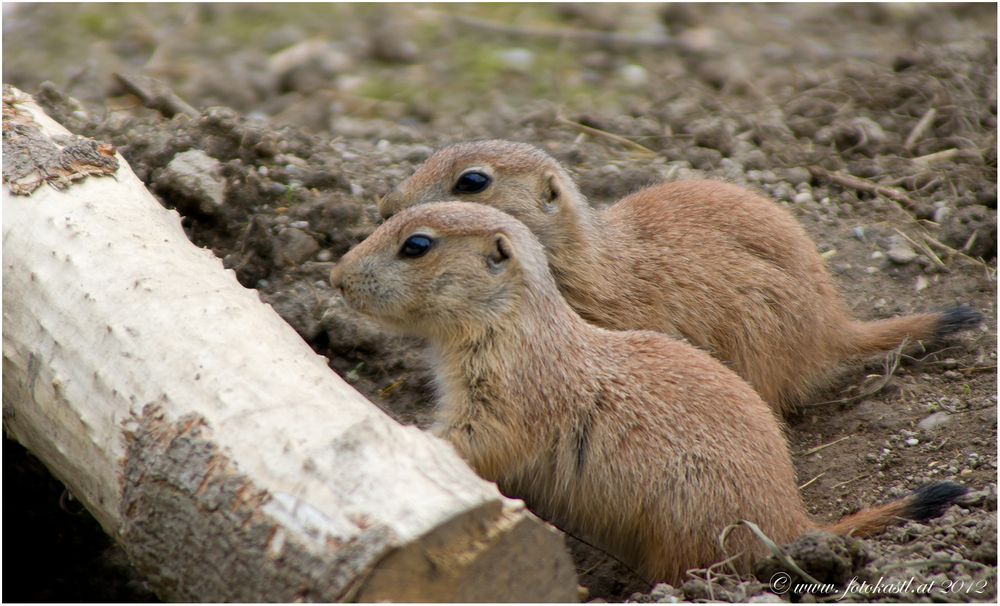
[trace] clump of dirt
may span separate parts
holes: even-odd
[[[759,580],[767,584],[785,574],[792,588],[799,584],[817,581],[822,584],[845,585],[852,579],[858,578],[859,573],[871,558],[863,542],[849,537],[836,536],[822,531],[810,531],[784,548],[785,554],[795,563],[797,568],[808,575],[811,579],[801,576],[795,568],[790,568],[774,555],[760,561],[755,566],[754,575]]]
[[[706,177],[726,180],[763,192],[791,211],[813,237],[854,313],[862,320],[970,304],[986,315],[984,325],[926,349],[922,345],[845,370],[843,380],[791,418],[787,432],[807,508],[822,523],[906,495],[925,484],[951,478],[982,495],[925,524],[908,523],[860,544],[825,543],[810,534],[790,548],[793,560],[825,552],[812,569],[839,588],[853,580],[893,579],[935,584],[937,593],[849,592],[847,600],[989,600],[996,596],[996,7],[956,5],[637,6],[604,13],[597,7],[490,6],[458,8],[501,21],[591,28],[624,36],[669,34],[680,43],[669,50],[490,35],[422,8],[311,5],[309,9],[223,6],[80,8],[79,18],[68,19],[64,7],[38,5],[5,14],[5,74],[74,132],[114,143],[163,205],[179,210],[190,240],[215,252],[246,287],[256,289],[340,375],[400,422],[426,425],[434,402],[420,344],[386,334],[345,307],[326,282],[330,268],[345,251],[371,233],[378,221],[374,203],[442,144],[495,136],[535,143],[566,164],[593,203],[602,206],[655,181]],[[694,571],[682,586],[651,585],[603,553],[570,540],[581,578],[594,600],[782,600],[766,578],[738,578],[721,569]],[[111,71],[139,69],[162,80],[199,112],[168,118],[142,105],[115,83]],[[55,583],[64,593],[44,593],[45,581],[8,574],[24,599],[146,599],[137,593],[98,594],[92,587],[111,573],[119,585],[140,583],[100,565],[90,570],[94,584]],[[57,497],[25,491],[6,511],[17,516]],[[73,542],[74,561],[102,561],[102,547]],[[73,44],[92,45],[87,62],[75,61]],[[858,558],[839,560],[845,551],[873,558],[859,569]],[[42,43],[53,29],[81,27]]]

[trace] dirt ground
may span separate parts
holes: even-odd
[[[72,131],[113,142],[164,205],[180,210],[191,241],[214,251],[352,385],[403,423],[426,424],[432,403],[419,343],[385,335],[338,303],[325,278],[336,259],[377,225],[374,202],[443,144],[493,136],[535,143],[566,164],[594,205],[604,205],[657,180],[708,176],[757,189],[791,210],[814,239],[856,317],[870,319],[970,304],[985,313],[985,323],[930,350],[908,350],[843,370],[842,380],[788,421],[788,435],[805,501],[817,520],[826,521],[905,495],[930,481],[955,480],[973,489],[972,496],[936,521],[901,525],[870,541],[826,549],[844,556],[811,556],[831,546],[802,542],[790,548],[797,561],[819,561],[809,572],[838,584],[838,593],[768,590],[774,567],[759,570],[760,581],[734,578],[723,569],[695,572],[683,587],[649,586],[607,557],[571,540],[583,584],[597,600],[834,600],[850,578],[884,582],[878,591],[857,590],[846,598],[861,601],[993,601],[996,597],[997,376],[996,371],[997,46],[995,5],[594,5],[145,5],[4,5],[4,81],[33,94]],[[6,546],[25,552],[4,565],[9,600],[136,601],[154,599],[122,554],[22,448],[4,439]],[[112,75],[116,73],[156,77],[197,111],[194,116],[148,108]],[[856,183],[835,182],[810,166],[853,176]],[[908,593],[886,589],[885,583],[909,581]]]

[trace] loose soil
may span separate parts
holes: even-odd
[[[216,253],[247,288],[255,288],[341,376],[399,421],[424,426],[433,402],[419,343],[386,335],[345,308],[326,283],[332,264],[378,225],[373,204],[441,145],[470,138],[499,137],[535,143],[566,164],[596,206],[661,180],[710,176],[761,191],[792,211],[815,240],[854,314],[865,320],[971,303],[987,317],[982,326],[928,350],[919,347],[844,369],[841,380],[788,421],[788,435],[806,504],[818,520],[833,520],[867,505],[898,498],[931,481],[954,480],[973,488],[974,494],[937,521],[905,524],[858,545],[809,536],[790,548],[797,561],[838,572],[838,588],[852,578],[933,584],[934,592],[857,592],[849,600],[992,601],[996,596],[996,198],[996,5],[670,5],[450,6],[20,5],[4,7],[4,81],[32,93],[72,131],[114,143],[163,204],[178,210],[191,241]],[[96,525],[23,448],[5,440],[7,544],[21,553],[7,559],[7,597],[13,600],[138,601],[154,597]],[[569,539],[591,600],[779,600],[767,587],[779,564],[762,565],[760,581],[731,577],[724,568],[695,572],[683,587],[651,586],[601,553]],[[144,106],[112,77],[113,71],[156,76],[200,113],[168,117]],[[670,47],[650,49],[525,35],[535,26],[643,36],[671,35]],[[518,32],[500,36],[453,17],[458,14],[512,24]],[[809,166],[854,176],[862,185],[837,183]],[[827,591],[801,596],[792,599],[831,599]],[[875,183],[904,195],[874,194]]]

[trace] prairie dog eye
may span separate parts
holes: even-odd
[[[428,236],[420,234],[416,234],[411,236],[404,242],[399,251],[399,256],[403,258],[410,258],[408,259],[418,258],[426,254],[433,247],[434,240]]]
[[[457,180],[454,187],[454,193],[479,193],[486,189],[492,181],[491,177],[481,170],[477,169],[471,169],[461,174]]]

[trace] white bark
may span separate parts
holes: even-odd
[[[575,573],[558,534],[467,468],[450,446],[416,429],[398,425],[340,379],[254,291],[243,288],[211,252],[193,246],[182,231],[177,213],[162,208],[119,156],[120,167],[114,178],[91,176],[61,191],[44,185],[29,196],[14,196],[5,182],[3,197],[3,401],[5,430],[41,459],[123,546],[163,599],[200,601],[382,600],[567,601],[576,599]],[[67,133],[26,97],[14,107],[32,116],[48,136]]]

